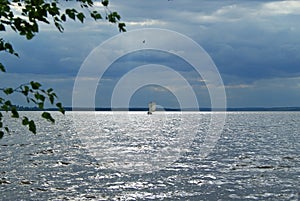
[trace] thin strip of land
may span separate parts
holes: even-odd
[[[200,109],[194,108],[186,108],[182,109],[178,108],[157,108],[157,111],[300,111],[300,107],[239,107],[241,108],[236,107],[232,107],[230,108],[213,108],[215,109],[209,108],[198,108]],[[113,108],[105,107],[87,108],[83,107],[79,108],[65,107],[64,109],[67,111],[148,111],[148,108],[139,107],[125,108]],[[40,109],[35,107],[29,107],[17,106],[18,111],[40,111]],[[44,110],[51,111],[56,111],[59,109],[55,108],[48,108]]]

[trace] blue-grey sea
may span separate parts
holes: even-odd
[[[0,141],[0,200],[197,200],[299,200],[300,186],[300,112],[227,112],[226,121],[221,135],[215,137],[214,145],[204,158],[201,151],[205,146],[205,137],[210,126],[211,112],[157,112],[152,115],[148,115],[144,112],[67,112],[65,116],[55,113],[56,123],[52,124],[44,120],[39,119],[40,112],[22,112],[21,116],[26,115],[36,120],[38,133],[35,135],[30,133],[16,120],[8,120],[4,122],[12,127],[11,134],[7,134]]]

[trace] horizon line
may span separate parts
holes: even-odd
[[[157,108],[157,111],[300,111],[300,106],[280,106],[278,107],[239,107],[217,108],[203,107],[197,108]],[[114,108],[110,107],[97,107],[93,108],[87,107],[75,107],[77,108],[69,107],[65,107],[63,108],[67,111],[148,111],[148,107],[131,107],[127,108],[117,107]],[[42,110],[36,107],[29,107],[19,106],[17,107],[19,111],[42,111]],[[59,110],[56,108],[46,108],[43,110],[55,111]]]

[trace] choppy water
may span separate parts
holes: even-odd
[[[200,151],[203,146],[203,137],[209,126],[210,113],[183,113],[185,121],[178,117],[177,113],[170,113],[156,114],[150,117],[142,113],[122,113],[113,116],[108,113],[101,112],[97,113],[73,112],[64,116],[56,115],[59,123],[52,125],[47,122],[38,120],[38,134],[34,135],[29,133],[15,122],[16,128],[11,135],[6,135],[0,142],[0,200],[299,200],[300,184],[300,112],[228,112],[225,127],[215,147],[206,158],[201,157]],[[145,162],[145,173],[135,174],[127,170],[136,168],[135,163]],[[160,151],[172,143],[178,147],[178,152],[170,152]],[[86,139],[93,137],[95,130],[99,130],[103,135],[99,135],[91,140]],[[91,146],[92,142],[98,143],[103,141],[103,147]],[[117,159],[122,161],[113,165],[108,161]],[[36,118],[38,113],[31,111],[28,115]],[[180,142],[189,145],[188,149],[179,146]],[[154,126],[158,127],[155,132],[149,132]],[[183,133],[190,138],[185,138],[179,135]],[[150,170],[147,161],[154,166]],[[126,165],[125,169],[119,169],[120,165]],[[97,155],[97,149],[103,153]],[[142,136],[137,133],[148,133]],[[138,159],[132,157],[136,153]],[[136,169],[141,170],[143,164]],[[148,156],[147,160],[141,159]]]

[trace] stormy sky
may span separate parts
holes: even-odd
[[[225,87],[228,107],[265,107],[288,106],[300,106],[300,1],[296,1],[214,0],[202,0],[198,1],[190,0],[181,1],[177,0],[132,0],[128,1],[116,0],[110,0],[110,9],[118,11],[126,25],[128,32],[144,28],[155,28],[172,30],[184,35],[198,43],[210,56],[219,72]],[[2,37],[13,44],[21,58],[17,58],[1,53],[1,59],[6,66],[8,73],[0,75],[0,86],[16,86],[24,82],[35,80],[42,82],[45,86],[54,88],[65,106],[71,106],[74,81],[84,61],[91,52],[102,43],[119,34],[117,26],[101,21],[96,22],[88,18],[84,24],[77,22],[69,22],[65,24],[65,33],[60,33],[52,26],[41,24],[40,33],[29,42],[12,31],[5,32]],[[153,63],[168,66],[183,76],[193,88],[201,107],[210,107],[210,100],[205,81],[192,68],[187,62],[171,54],[153,50],[149,51],[141,51],[125,55],[114,62],[100,80],[95,99],[96,107],[107,107],[110,103],[113,89],[117,82],[127,73],[139,66]],[[130,102],[130,106],[144,107],[148,101],[155,100],[165,107],[178,107],[178,101],[173,93],[165,87],[156,85],[142,87],[133,94]],[[24,105],[21,97],[14,97],[15,103]],[[64,2],[63,6],[79,6],[72,2]],[[172,87],[179,88],[178,84],[175,80]],[[158,76],[160,72],[152,72]]]

